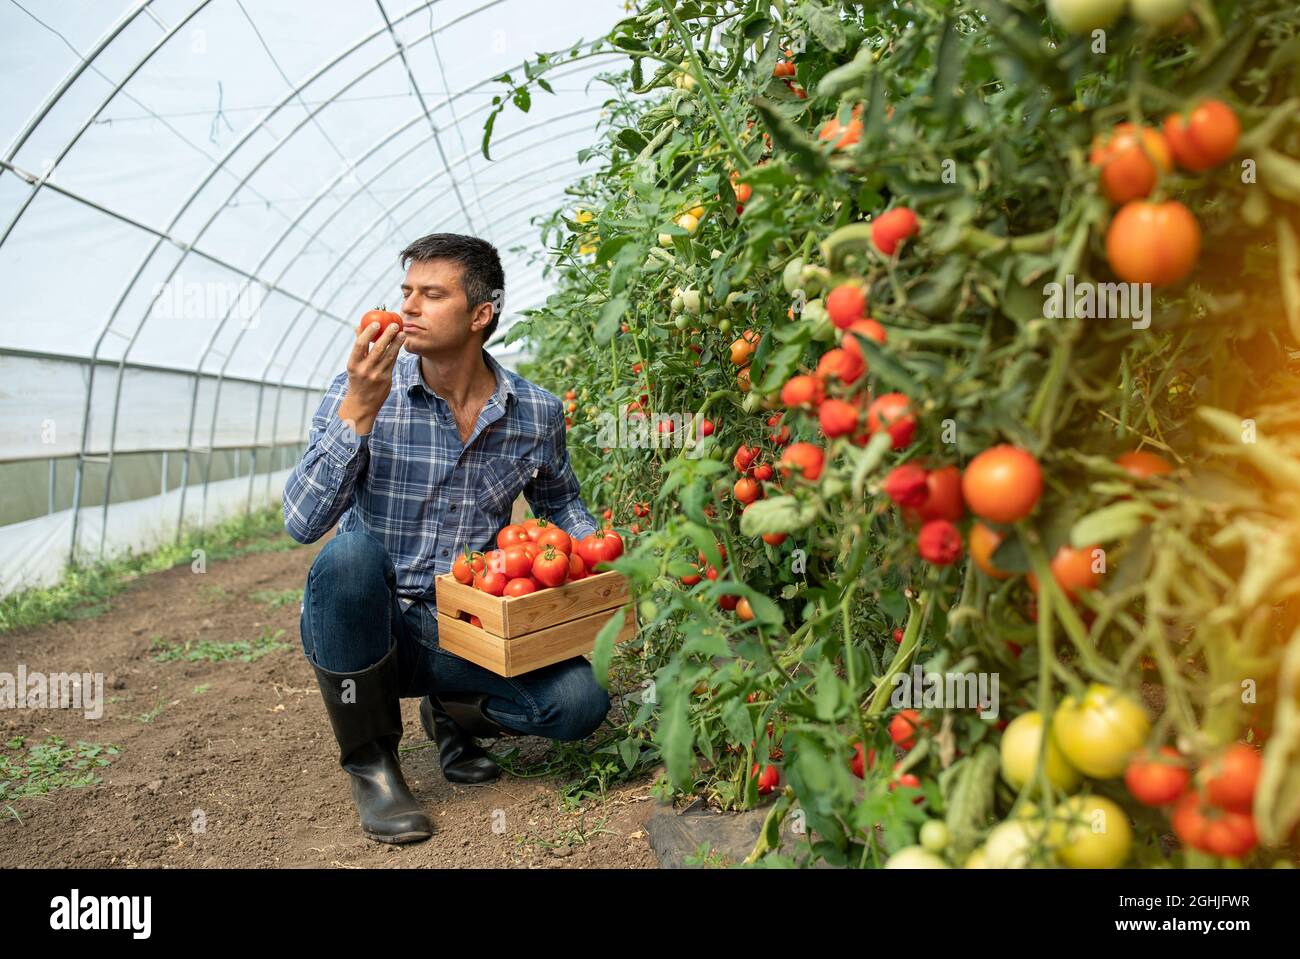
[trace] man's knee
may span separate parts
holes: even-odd
[[[600,727],[609,711],[611,703],[608,694],[596,681],[588,664],[583,661],[583,667],[572,670],[563,685],[563,694],[560,705],[563,715],[563,732],[560,738],[564,741],[578,741],[588,737]]]
[[[338,601],[355,602],[382,597],[387,604],[387,569],[391,562],[384,545],[372,536],[362,531],[349,531],[336,534],[321,550],[313,563],[310,574],[313,586],[321,589],[321,598],[329,598]]]

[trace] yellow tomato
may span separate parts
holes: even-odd
[[[1010,722],[1003,732],[1000,747],[1002,776],[1009,784],[1018,789],[1035,779],[1044,725],[1041,713],[1033,711],[1023,714]],[[1079,782],[1078,772],[1070,765],[1053,740],[1049,737],[1044,758],[1047,779],[1055,788],[1065,791],[1073,789]]]
[[[1066,696],[1053,718],[1053,735],[1066,760],[1088,776],[1103,779],[1122,775],[1131,754],[1144,744],[1150,732],[1150,724],[1143,706],[1120,690],[1095,683],[1089,686],[1081,702]]]
[[[1081,794],[1069,798],[1055,811],[1064,824],[1063,838],[1055,850],[1057,857],[1067,866],[1073,868],[1118,868],[1126,861],[1132,844],[1132,830],[1126,814],[1119,805],[1107,798],[1091,795]]]

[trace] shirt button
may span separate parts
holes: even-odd
[[[454,512],[457,508],[458,507],[454,504],[450,506],[450,511]]]
[[[442,553],[444,557],[448,555],[448,550],[443,548]]]

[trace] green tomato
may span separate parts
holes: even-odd
[[[1108,27],[1118,19],[1124,10],[1127,0],[1047,0],[1047,9],[1052,18],[1067,32],[1077,34],[1087,33],[1095,29]]]
[[[746,413],[753,413],[760,407],[762,399],[752,388],[745,396],[742,402],[742,407]]]
[[[657,616],[658,610],[656,604],[651,599],[643,599],[640,604],[640,613],[643,621],[653,621]]]
[[[679,315],[674,320],[674,326],[679,330],[684,330],[690,327],[690,321],[688,317],[684,315]]]
[[[719,331],[724,334],[729,333],[732,327],[731,321],[727,318],[723,318],[716,324]]]
[[[923,848],[934,853],[941,852],[947,845],[949,841],[949,831],[945,823],[940,820],[929,820],[922,825],[919,834],[920,843]]]
[[[1189,12],[1192,0],[1129,0],[1129,13],[1136,20],[1146,26],[1158,28],[1170,25]]]
[[[1128,856],[1132,843],[1132,832],[1127,815],[1118,804],[1104,797],[1081,794],[1069,798],[1055,812],[1063,821],[1063,838],[1054,850],[1062,863],[1071,868],[1109,869],[1121,867]]]
[[[1115,778],[1123,773],[1130,755],[1144,744],[1150,732],[1150,723],[1141,704],[1117,689],[1095,683],[1089,686],[1081,702],[1067,696],[1054,714],[1052,727],[1055,740],[1066,760],[1087,775],[1098,779]]]
[[[888,859],[883,868],[888,869],[945,869],[950,867],[942,859],[918,845],[901,848]]]
[[[804,266],[802,258],[796,257],[787,263],[782,274],[782,281],[786,292],[792,295],[799,288],[801,274]]]
[[[1035,778],[1044,725],[1041,713],[1030,710],[1011,721],[1003,732],[1000,747],[1002,776],[1007,783],[1018,789]],[[1054,741],[1049,738],[1044,759],[1047,777],[1052,786],[1063,791],[1071,791],[1079,783],[1079,774],[1068,762]]]
[[[683,290],[681,294],[682,304],[685,311],[695,317],[699,317],[701,313],[701,298],[698,290],[690,289]]]
[[[1036,849],[1042,842],[1043,832],[1041,825],[1021,819],[1003,821],[990,832],[983,847],[986,868],[1002,869],[1007,868],[1027,868],[1035,863]]]

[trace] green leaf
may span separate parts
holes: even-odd
[[[681,694],[665,695],[666,700],[655,735],[655,740],[659,745],[669,777],[678,788],[689,788],[690,780],[693,735],[686,700]]]
[[[1070,543],[1076,550],[1128,538],[1138,531],[1151,515],[1151,508],[1141,501],[1125,501],[1101,508],[1079,519],[1071,528]]]
[[[942,316],[951,310],[967,272],[967,263],[965,259],[957,256],[948,256],[936,270],[928,271],[908,292],[908,303],[916,309],[932,317]]]
[[[841,684],[830,662],[823,661],[818,664],[816,672],[816,689],[813,702],[817,717],[824,722],[833,722],[838,718],[841,711]]]
[[[750,101],[758,112],[775,146],[789,153],[796,166],[811,175],[819,175],[828,171],[829,167],[825,157],[803,130],[786,118],[773,100],[755,96]]]
[[[1300,634],[1293,634],[1288,642],[1278,676],[1277,703],[1274,719],[1274,730],[1263,751],[1263,760],[1254,806],[1260,837],[1265,845],[1282,845],[1300,823]]]
[[[700,552],[704,554],[707,563],[718,569],[722,568],[721,556],[717,548],[717,543],[713,534],[702,525],[695,523],[687,523],[684,527],[685,531]]]
[[[630,606],[622,606],[614,613],[597,634],[591,656],[592,669],[594,677],[603,689],[609,690],[609,668],[613,653],[615,638],[625,624],[625,615]]]
[[[1184,78],[1179,84],[1179,92],[1186,96],[1194,94],[1216,92],[1225,88],[1240,71],[1254,46],[1258,23],[1254,18],[1243,18],[1225,38],[1210,59]]]
[[[620,294],[605,303],[600,313],[594,334],[594,340],[599,345],[608,344],[618,330],[621,322],[628,308],[629,300],[627,294]]]
[[[756,738],[754,727],[749,711],[738,697],[733,697],[727,701],[722,711],[722,719],[735,744],[746,746],[752,740]]]
[[[512,100],[519,109],[524,112],[528,112],[531,105],[531,97],[527,87],[520,87],[513,93]]]
[[[626,770],[630,772],[634,769],[641,753],[641,740],[629,736],[618,743],[618,751]]]
[[[740,525],[741,533],[746,536],[755,537],[768,533],[784,532],[788,533],[801,528],[806,524],[803,520],[799,501],[794,496],[775,496],[755,501],[741,514]]]
[[[803,13],[811,31],[824,48],[832,52],[838,52],[844,49],[846,41],[844,30],[839,17],[832,11],[815,3],[804,3]]]

